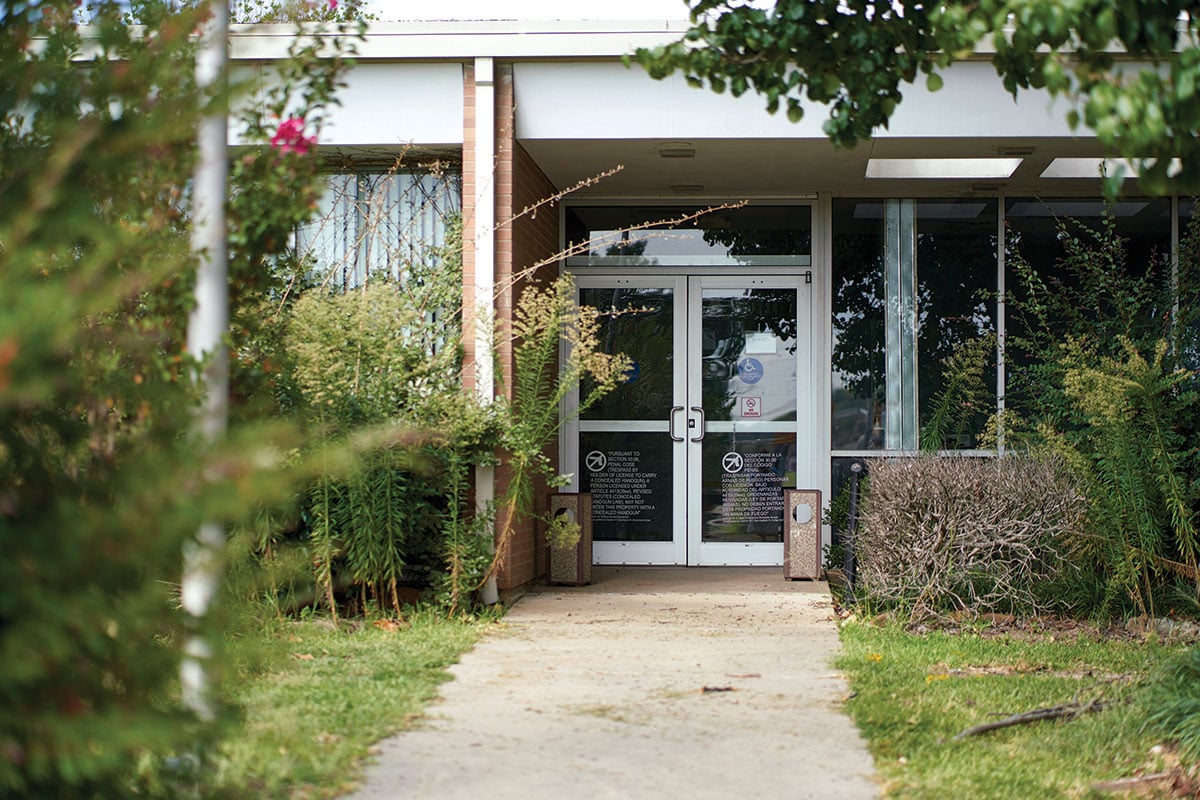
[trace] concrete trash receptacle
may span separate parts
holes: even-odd
[[[564,515],[581,527],[578,543],[573,548],[559,548],[548,545],[548,568],[547,579],[550,584],[585,585],[592,581],[592,498],[591,493],[562,493],[549,495],[549,514],[551,518]]]

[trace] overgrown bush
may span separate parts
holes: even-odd
[[[1200,382],[1200,220],[1196,216],[1182,240],[1176,265],[1164,256],[1132,264],[1113,217],[1107,214],[1096,227],[1063,220],[1057,227],[1062,253],[1051,269],[1038,271],[1012,245],[1009,260],[1015,273],[1006,298],[1011,325],[1004,345],[1008,373],[1004,412],[991,418],[979,444],[1026,455],[1052,454],[1077,475],[1088,502],[1085,522],[1065,553],[1075,568],[1060,588],[1067,604],[1086,614],[1137,613],[1154,615],[1161,606],[1183,599],[1193,611],[1200,605]],[[980,378],[995,343],[990,335],[962,345],[946,363],[945,387],[921,436],[923,450],[937,450],[986,395]]]
[[[242,552],[252,552],[270,570],[298,546],[304,550],[316,596],[283,580],[270,587],[277,603],[283,587],[304,603],[319,598],[334,615],[347,599],[400,613],[400,583],[431,590],[427,596],[448,609],[462,608],[500,561],[492,555],[492,523],[501,515],[497,551],[501,553],[517,522],[532,515],[535,480],[553,483],[558,478],[545,450],[561,426],[560,405],[567,392],[587,375],[589,388],[579,404],[583,409],[610,390],[623,377],[628,361],[598,351],[596,311],[575,304],[573,282],[566,277],[544,287],[529,284],[519,294],[513,325],[515,374],[513,400],[483,404],[460,385],[461,340],[457,314],[431,314],[420,295],[393,281],[375,280],[346,292],[312,289],[293,305],[285,341],[290,377],[308,424],[321,434],[312,444],[349,438],[366,429],[382,433],[378,447],[364,451],[358,467],[349,472],[339,468],[319,476],[299,498],[295,515],[262,513],[261,523],[242,530]],[[506,488],[493,509],[478,513],[468,507],[471,467],[495,463],[498,456],[510,467]],[[404,276],[440,296],[436,286],[461,279],[456,258],[411,263]],[[559,364],[559,346],[566,341],[570,354]]]
[[[416,294],[393,281],[374,280],[350,292],[310,289],[291,309],[285,344],[304,417],[318,435],[313,444],[342,439],[370,427],[386,432],[378,446],[364,453],[358,468],[348,475],[338,471],[319,476],[300,501],[304,525],[299,538],[309,550],[320,594],[330,611],[337,612],[339,591],[400,612],[399,584],[414,579],[427,586],[432,573],[447,573],[460,556],[471,557],[461,525],[467,525],[465,468],[488,461],[499,441],[500,417],[496,410],[479,405],[460,385],[458,326],[454,315],[432,316],[413,304]],[[458,271],[450,264],[441,280],[457,280]]]
[[[996,459],[927,456],[870,460],[871,489],[864,501],[855,542],[860,590],[869,603],[880,607],[897,608],[918,618],[950,612],[1010,612],[1028,614],[1045,610],[1050,602],[1041,589],[1069,564],[1063,556],[1069,540],[1078,535],[1085,508],[1079,485],[1059,460],[1013,457]]]
[[[1020,279],[1009,302],[1020,327],[1008,344],[1010,355],[1008,411],[992,428],[1012,450],[1056,452],[1081,478],[1089,502],[1086,534],[1077,538],[1076,564],[1091,571],[1096,586],[1094,611],[1110,612],[1131,609],[1150,615],[1165,598],[1184,586],[1195,601],[1200,584],[1200,531],[1195,511],[1200,501],[1200,379],[1196,370],[1200,365],[1200,230],[1195,219],[1183,241],[1176,269],[1167,261],[1131,264],[1111,216],[1098,229],[1059,226],[1064,252],[1051,275],[1040,274],[1016,255],[1012,261]]]

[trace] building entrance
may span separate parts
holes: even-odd
[[[779,565],[783,560],[783,489],[796,487],[797,464],[812,427],[813,365],[810,339],[811,285],[807,275],[744,276],[679,274],[660,276],[579,276],[579,302],[609,313],[602,322],[602,346],[607,352],[627,354],[633,361],[627,381],[583,414],[571,430],[564,471],[574,471],[579,489],[593,495],[594,560],[602,564]]]

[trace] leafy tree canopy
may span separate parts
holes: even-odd
[[[973,54],[990,57],[1007,90],[1015,96],[1023,89],[1042,89],[1073,101],[1068,121],[1073,127],[1083,122],[1109,151],[1135,161],[1143,187],[1156,193],[1200,184],[1200,40],[1195,3],[1176,0],[946,0],[902,3],[891,0],[779,0],[770,6],[738,0],[688,0],[692,24],[682,40],[662,47],[638,50],[634,57],[655,79],[681,71],[690,83],[740,95],[751,89],[763,95],[772,114],[783,107],[792,121],[801,119],[804,99],[829,105],[824,131],[836,145],[850,147],[888,123],[902,98],[902,87],[923,77],[929,90],[937,91],[951,62]],[[1172,166],[1172,158],[1181,158],[1181,169]]]

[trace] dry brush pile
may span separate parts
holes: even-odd
[[[1035,613],[1045,610],[1044,594],[1037,591],[1062,570],[1072,568],[1064,554],[1083,523],[1086,505],[1080,486],[1059,461],[1023,457],[979,458],[932,456],[871,460],[870,487],[855,543],[861,590],[871,604],[907,610],[916,619],[952,612],[980,613],[995,612]]]

